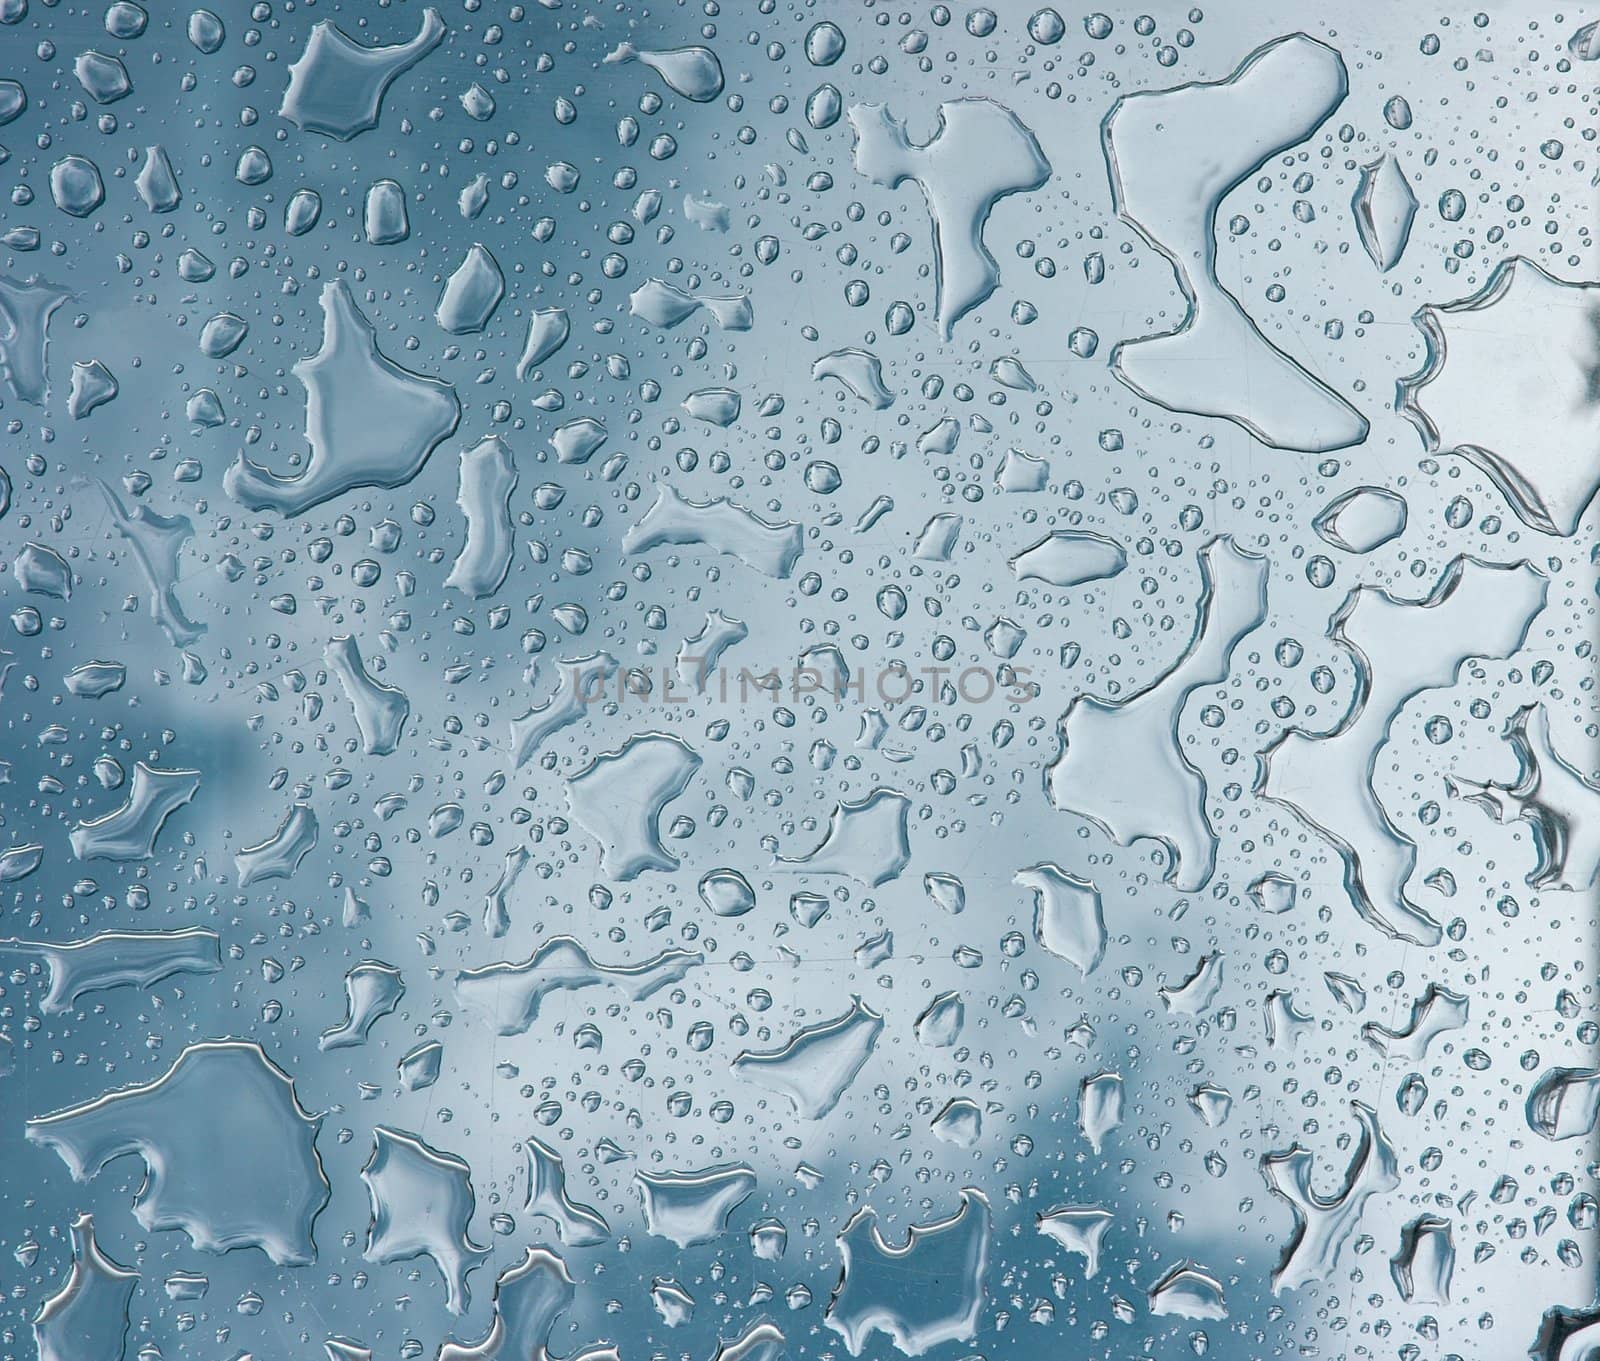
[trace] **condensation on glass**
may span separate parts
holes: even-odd
[[[533,1358],[1142,1357],[1576,1358],[1595,1349],[1596,901],[1600,832],[1594,633],[1600,468],[1600,262],[1594,238],[1598,37],[1575,11],[1240,4],[1097,12],[916,3],[229,0],[214,7],[0,0],[0,716],[0,1204],[4,1358],[529,1361]]]

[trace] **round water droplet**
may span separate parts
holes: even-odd
[[[1406,130],[1412,125],[1413,117],[1409,103],[1402,97],[1397,95],[1388,100],[1383,107],[1383,116],[1390,126],[1398,130]]]
[[[51,169],[50,182],[52,198],[58,208],[74,217],[85,217],[94,212],[104,202],[104,189],[99,172],[94,163],[81,156],[69,155],[56,163]]]
[[[192,13],[189,20],[187,32],[191,44],[202,53],[209,55],[216,52],[223,44],[225,37],[225,29],[222,21],[215,13],[202,9]]]
[[[1047,7],[1036,12],[1028,21],[1028,31],[1032,40],[1042,45],[1053,45],[1061,40],[1065,33],[1065,23],[1062,17],[1055,9]]]
[[[130,40],[141,36],[148,25],[148,14],[139,5],[123,0],[119,0],[107,9],[104,20],[104,28],[109,35],[122,40]]]
[[[717,869],[707,874],[700,880],[699,891],[701,898],[714,914],[720,917],[739,917],[753,909],[756,901],[754,891],[746,878],[735,869]]]
[[[805,50],[808,61],[814,66],[823,67],[832,65],[839,60],[845,49],[845,38],[839,27],[830,21],[823,21],[814,25],[807,35],[805,41]]]
[[[249,186],[261,184],[272,176],[272,164],[266,152],[258,146],[248,146],[241,154],[237,162],[235,176],[239,183]]]
[[[809,97],[806,104],[806,119],[814,129],[821,130],[833,126],[842,114],[842,98],[838,89],[831,84],[825,83],[817,88]]]
[[[807,488],[817,494],[830,494],[838,490],[842,483],[842,477],[837,467],[830,462],[819,460],[808,465],[805,471],[804,477]]]
[[[0,80],[0,127],[10,123],[26,109],[28,101],[24,87],[16,80]]]

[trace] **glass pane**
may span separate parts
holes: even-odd
[[[821,1357],[1582,1357],[1595,1347],[1596,899],[1600,813],[1593,647],[1600,461],[1600,267],[1594,239],[1594,25],[1567,11],[1254,4],[1097,12],[960,5],[231,0],[206,8],[0,0],[0,565],[4,565],[0,1075],[6,1358],[396,1361]]]

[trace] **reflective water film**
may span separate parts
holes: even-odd
[[[1574,9],[1286,3],[1094,9],[868,0],[184,0],[0,0],[0,1361],[1033,1361],[1255,1360],[1577,1361],[1599,1355],[1600,751],[1594,646],[1600,534],[1600,22]]]

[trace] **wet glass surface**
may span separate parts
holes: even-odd
[[[1581,1357],[1600,1344],[1594,1284],[1600,782],[1593,652],[1600,473],[1600,260],[1594,243],[1597,34],[1574,12],[1245,4],[1099,12],[879,4],[229,3],[206,9],[0,0],[0,778],[1,1357],[501,1361],[888,1357]]]

